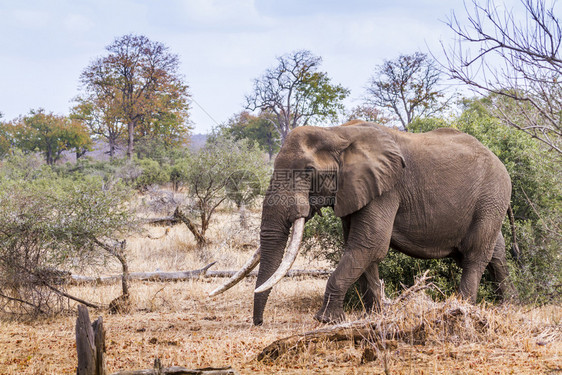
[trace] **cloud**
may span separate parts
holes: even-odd
[[[235,0],[229,1],[207,0],[173,0],[166,2],[166,8],[159,3],[151,2],[146,2],[146,5],[150,8],[149,13],[150,22],[152,22],[160,28],[171,29],[183,32],[194,31],[234,33],[261,30],[269,26],[270,21],[267,17],[261,16],[255,8],[253,0]]]
[[[92,20],[85,16],[81,14],[67,14],[64,18],[63,24],[64,24],[66,30],[70,32],[74,32],[81,33],[89,31],[93,28],[95,24]]]

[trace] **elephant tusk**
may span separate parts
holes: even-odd
[[[229,279],[226,283],[209,293],[209,296],[212,297],[224,292],[229,289],[236,284],[251,272],[258,264],[260,260],[261,253],[259,248],[240,270]]]
[[[274,274],[264,283],[255,289],[255,293],[260,293],[269,290],[285,276],[293,264],[297,256],[304,230],[305,218],[298,218],[293,225],[293,231],[290,242],[282,262]]]

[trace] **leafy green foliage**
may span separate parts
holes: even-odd
[[[54,173],[53,173],[52,169],[45,165],[44,162],[38,154],[25,155],[20,149],[14,149],[4,160],[0,160],[0,181],[9,180],[30,180],[42,177],[52,177]]]
[[[170,176],[169,172],[167,168],[163,168],[157,161],[150,159],[140,159],[137,163],[141,170],[141,174],[136,178],[134,184],[136,188],[140,190],[144,190],[152,185],[162,185],[170,181]]]
[[[52,165],[60,158],[63,151],[68,150],[75,150],[78,154],[82,154],[84,150],[89,148],[91,144],[91,140],[89,134],[85,128],[81,123],[69,119],[63,116],[59,116],[52,113],[47,114],[41,109],[36,111],[32,110],[29,115],[21,118],[9,127],[4,129],[9,132],[8,136],[17,147],[24,151],[31,152],[39,151],[43,153],[47,164]]]
[[[270,170],[261,151],[247,140],[236,141],[231,138],[217,135],[208,139],[207,144],[200,150],[185,157],[184,160],[180,160],[173,169],[174,179],[186,187],[186,192],[194,204],[187,208],[191,217],[198,217],[199,227],[189,224],[190,230],[197,230],[194,234],[200,243],[205,241],[204,236],[212,216],[219,205],[230,198],[237,204],[243,203],[249,204],[256,195],[256,181],[260,182],[258,188],[265,186],[263,182],[269,174]]]
[[[34,314],[41,313],[52,313],[64,308],[64,283],[59,279],[75,268],[105,266],[112,255],[98,245],[127,235],[136,229],[134,216],[128,203],[131,197],[130,190],[120,182],[106,182],[97,177],[63,178],[41,166],[34,174],[27,171],[16,172],[17,165],[29,165],[34,161],[22,162],[23,156],[19,155],[3,165],[0,183],[0,297],[5,312]]]
[[[263,151],[268,153],[270,161],[273,155],[279,151],[280,147],[280,139],[278,130],[276,129],[274,115],[263,112],[258,116],[254,116],[245,111],[235,115],[232,119],[219,130],[228,136],[230,136],[236,140],[245,139],[256,142]]]
[[[307,221],[304,229],[302,245],[304,253],[310,254],[316,258],[324,259],[335,265],[340,259],[344,243],[341,219],[335,216],[333,209],[324,206],[319,213]]]

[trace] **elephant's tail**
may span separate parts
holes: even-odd
[[[512,209],[511,202],[508,207],[508,213],[510,224],[512,239],[511,253],[514,259],[517,263],[519,266],[520,264],[520,250],[517,242],[517,238],[515,221],[514,214]]]

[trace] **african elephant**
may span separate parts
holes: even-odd
[[[323,206],[332,206],[337,216],[341,218],[344,231],[344,250],[341,260],[327,282],[323,304],[314,318],[322,322],[334,322],[342,319],[344,294],[355,281],[359,280],[367,310],[380,308],[381,295],[378,265],[391,247],[410,256],[421,258],[454,258],[462,268],[460,291],[462,297],[475,302],[479,283],[484,270],[489,267],[504,296],[512,292],[507,270],[504,240],[500,230],[510,202],[511,182],[505,167],[494,154],[473,137],[452,129],[440,129],[421,134],[403,132],[376,124],[354,120],[343,125],[329,128],[306,126],[297,128],[289,134],[274,163],[274,173],[264,199],[260,235],[260,247],[253,256],[231,280],[210,294],[215,295],[231,287],[260,263],[254,298],[253,322],[256,326],[262,324],[264,310],[271,288],[288,272],[296,257],[302,236],[304,222]],[[284,250],[292,227],[292,233],[288,249]]]

